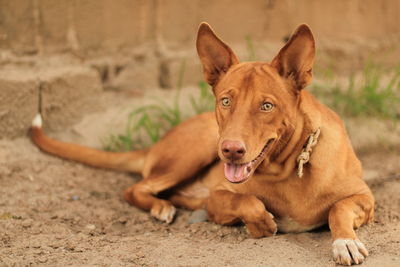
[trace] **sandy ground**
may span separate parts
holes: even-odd
[[[11,141],[0,139],[0,266],[67,266],[218,266],[334,266],[330,250],[331,242],[327,227],[310,233],[294,234],[279,234],[271,238],[251,239],[243,226],[225,227],[207,222],[188,224],[191,211],[178,210],[178,217],[172,225],[166,225],[154,220],[145,212],[130,206],[121,199],[122,191],[140,178],[129,174],[91,168],[44,154],[31,144],[27,137]],[[374,222],[358,230],[359,237],[369,249],[370,255],[363,266],[400,266],[400,178],[384,178],[400,172],[400,153],[392,147],[377,149],[367,149],[363,146],[360,157],[365,167],[366,177],[376,197],[376,218]],[[99,124],[93,121],[95,115],[90,115],[66,133],[55,135],[69,140],[79,140],[83,144],[94,143],[106,130],[88,126]],[[98,116],[110,114],[111,118],[118,113],[108,110]],[[87,133],[80,136],[79,131]]]

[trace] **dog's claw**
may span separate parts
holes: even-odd
[[[361,264],[365,259],[366,256],[368,256],[368,252],[363,243],[359,239],[354,240],[350,239],[337,239],[332,243],[333,251],[333,256],[336,263],[343,265]]]
[[[176,213],[176,209],[170,202],[163,200],[161,200],[153,205],[150,212],[152,217],[153,217],[168,224],[170,224],[173,220]]]
[[[275,235],[277,232],[277,225],[273,219],[274,218],[272,214],[268,212],[264,212],[263,214],[262,212],[262,217],[258,219],[253,222],[247,222],[245,223],[248,231],[254,238],[258,238]]]

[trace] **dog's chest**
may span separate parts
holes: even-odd
[[[323,223],[316,224],[310,225],[305,225],[301,224],[289,217],[285,216],[286,217],[276,218],[275,221],[277,223],[278,229],[280,232],[289,233],[296,233],[309,231],[323,225]]]

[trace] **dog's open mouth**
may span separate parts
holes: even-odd
[[[275,139],[269,139],[265,146],[264,146],[262,150],[256,158],[249,162],[240,164],[228,163],[224,163],[224,170],[225,176],[227,180],[233,183],[241,183],[247,180],[254,171],[258,166],[261,161],[263,160],[267,150],[270,145],[274,140]]]

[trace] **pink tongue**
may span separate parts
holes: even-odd
[[[246,171],[246,167],[250,165],[248,164],[236,164],[224,163],[224,167],[225,177],[231,182],[236,183],[241,182],[247,179],[248,175],[248,172]]]

